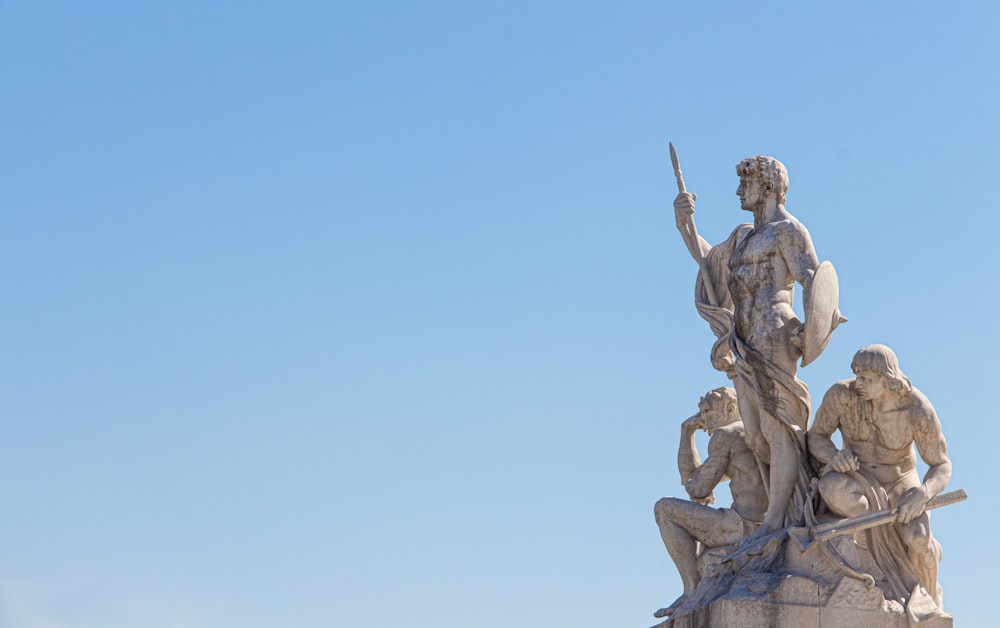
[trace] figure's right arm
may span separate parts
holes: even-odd
[[[685,420],[681,426],[681,435],[678,454],[678,468],[682,483],[686,484],[701,464],[700,458],[697,451],[695,437],[697,430],[702,429],[703,424],[699,413]]]
[[[840,472],[847,472],[858,469],[857,462],[853,453],[846,447],[842,450],[838,450],[831,437],[840,426],[840,418],[846,409],[846,405],[849,400],[847,396],[851,394],[847,382],[838,382],[828,390],[817,412],[812,426],[807,433],[807,442],[810,453],[821,463],[829,466],[834,470]]]
[[[693,216],[695,205],[696,195],[682,191],[674,200],[675,217],[676,225],[681,234],[687,248],[694,260],[699,263],[708,253],[711,247],[697,232]]]

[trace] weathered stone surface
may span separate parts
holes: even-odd
[[[774,603],[768,600],[734,599],[725,598],[687,615],[663,622],[655,626],[666,628],[885,628],[910,628],[906,614],[900,610],[876,610],[841,607],[799,605],[784,603]],[[952,617],[935,617],[919,624],[919,628],[953,628]]]
[[[825,605],[832,608],[851,608],[859,610],[898,612],[903,612],[903,607],[898,602],[885,600],[880,589],[874,586],[870,587],[858,580],[850,578],[843,578],[839,584],[827,600]]]
[[[787,543],[784,569],[790,572],[831,583],[839,582],[845,575],[817,546],[804,551],[795,543]],[[828,543],[828,548],[846,564],[850,565],[859,572],[871,575],[876,582],[883,581],[884,576],[869,552],[859,545],[852,534],[831,539]]]
[[[685,590],[673,604],[654,613],[669,627],[760,626],[941,627],[953,624],[943,611],[942,590],[936,579],[941,547],[931,534],[928,510],[965,499],[963,491],[942,494],[952,474],[941,423],[930,403],[902,372],[893,351],[881,344],[859,350],[850,366],[856,377],[830,386],[814,418],[809,390],[797,377],[797,361],[804,366],[820,355],[843,318],[838,310],[839,284],[832,264],[818,260],[808,231],[784,208],[789,176],[783,164],[770,157],[751,157],[738,164],[740,207],[753,215],[753,224],[740,225],[721,243],[713,247],[698,234],[694,221],[695,195],[687,192],[673,145],[671,153],[680,192],[674,202],[676,225],[699,270],[696,283],[696,307],[717,338],[710,361],[733,382],[734,389],[718,388],[703,397],[698,414],[682,422],[678,466],[689,499],[663,498],[654,508],[662,539],[681,575]],[[733,509],[711,509],[714,487],[730,478]],[[696,430],[710,432],[709,457],[702,463],[693,444]],[[804,287],[803,322],[793,311],[794,284]],[[922,479],[916,471],[918,456],[929,467]],[[838,430],[844,442],[840,450],[830,439]]]
[[[706,574],[716,573],[720,562],[731,550],[712,552],[710,548],[727,547],[738,542],[757,525],[767,506],[767,496],[755,458],[745,443],[743,424],[737,407],[735,390],[729,388],[719,388],[705,393],[699,404],[699,413],[682,422],[678,464],[679,473],[690,500],[665,498],[655,504],[654,513],[664,545],[676,564],[684,586],[684,595],[691,594]],[[733,504],[732,508],[718,509],[708,506],[714,500],[713,491],[723,478],[729,478]],[[708,458],[702,463],[695,444],[695,432],[700,429],[710,434]],[[662,608],[656,615],[665,617],[670,611]]]
[[[808,388],[797,377],[797,363],[808,347],[808,362],[817,358],[842,319],[837,308],[838,285],[832,264],[819,262],[809,231],[784,206],[790,180],[784,164],[771,157],[758,156],[742,160],[736,168],[740,183],[736,191],[743,210],[753,214],[753,224],[738,225],[727,239],[713,247],[699,235],[694,220],[695,196],[684,190],[677,160],[679,193],[674,203],[676,225],[692,257],[699,264],[695,306],[718,339],[711,353],[713,366],[733,380],[748,445],[764,468],[769,498],[764,520],[750,538],[760,538],[787,525],[798,525],[809,493],[810,470],[806,456],[805,434],[812,406]],[[793,309],[795,283],[808,292],[807,316],[818,313],[822,320],[801,322]]]

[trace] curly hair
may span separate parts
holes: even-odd
[[[737,403],[736,391],[732,388],[728,387],[721,387],[712,390],[702,396],[699,402],[699,407],[718,404],[731,404],[735,407]]]
[[[775,158],[766,156],[756,156],[744,159],[736,167],[737,173],[741,178],[746,177],[756,178],[767,190],[774,190],[777,194],[779,203],[784,204],[788,189],[789,181],[787,170],[783,164]]]

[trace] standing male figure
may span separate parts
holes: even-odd
[[[885,345],[873,345],[859,350],[851,363],[856,378],[836,383],[826,394],[807,436],[811,454],[831,470],[820,479],[819,493],[833,512],[844,517],[856,516],[872,510],[898,508],[897,522],[868,531],[878,533],[869,544],[877,563],[886,574],[889,588],[886,597],[909,599],[917,584],[922,586],[942,609],[942,591],[937,581],[938,566],[941,556],[940,544],[930,535],[929,514],[923,510],[929,500],[941,493],[949,481],[952,467],[939,420],[930,402],[900,370],[896,355]],[[914,445],[928,468],[922,483],[917,472]],[[844,448],[839,450],[830,438],[839,428]]]
[[[682,422],[678,461],[678,468],[687,493],[693,501],[665,497],[655,504],[654,513],[664,545],[678,568],[684,587],[683,595],[672,605],[653,614],[657,617],[666,617],[679,607],[698,585],[697,544],[713,547],[735,544],[758,526],[767,507],[767,499],[755,458],[746,445],[743,425],[738,411],[735,391],[730,388],[718,388],[707,393],[699,402],[699,413]],[[727,477],[733,499],[732,508],[715,509],[706,505],[714,502],[713,489]],[[695,444],[695,434],[700,428],[710,435],[707,459],[701,463]]]
[[[674,201],[676,224],[691,254],[700,266],[696,299],[699,312],[709,322],[718,339],[712,351],[712,364],[733,379],[749,446],[757,458],[770,496],[763,524],[744,544],[801,520],[812,472],[805,454],[805,435],[810,411],[808,387],[796,378],[796,361],[803,356],[803,327],[792,308],[795,283],[804,286],[808,313],[810,300],[816,303],[824,290],[833,300],[830,320],[818,322],[821,333],[809,359],[814,359],[825,346],[833,329],[841,320],[835,307],[837,286],[832,267],[827,268],[834,282],[812,281],[821,268],[807,229],[784,208],[789,178],[784,165],[774,158],[759,156],[743,160],[736,167],[741,182],[736,190],[743,210],[753,213],[754,223],[738,226],[727,240],[712,248],[697,232],[693,218],[695,195],[682,191]]]

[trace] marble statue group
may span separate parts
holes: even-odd
[[[737,164],[741,208],[753,215],[752,223],[739,225],[724,241],[712,247],[697,231],[694,220],[696,195],[687,192],[676,152],[670,147],[679,193],[674,202],[676,224],[688,251],[697,263],[696,308],[716,337],[709,360],[729,383],[701,395],[698,413],[682,422],[677,462],[686,498],[662,498],[653,508],[661,538],[681,577],[684,591],[674,603],[653,613],[667,626],[928,626],[952,626],[937,577],[942,548],[931,533],[929,510],[963,500],[964,492],[943,493],[952,473],[940,421],[929,401],[903,373],[894,351],[881,344],[858,349],[850,366],[855,377],[831,385],[814,414],[808,387],[797,378],[798,365],[806,366],[823,352],[837,327],[847,321],[838,310],[838,278],[831,262],[820,262],[808,231],[785,207],[789,181],[786,167],[773,157],[753,156]],[[713,508],[714,488],[727,479],[733,499],[730,508]],[[709,434],[706,460],[701,460],[694,442],[697,430]],[[802,288],[804,321],[792,309],[796,283]],[[917,455],[928,468],[922,478],[917,472]]]

